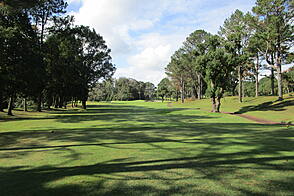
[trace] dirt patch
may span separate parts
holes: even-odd
[[[244,114],[233,113],[225,112],[221,112],[221,113],[233,115],[248,119],[249,120],[251,120],[261,124],[267,124],[280,125],[284,125],[293,126],[294,124],[293,124],[290,122],[276,122],[263,119],[248,115]]]

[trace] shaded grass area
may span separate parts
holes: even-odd
[[[24,119],[17,119],[0,122],[0,190],[2,195],[292,195],[294,191],[293,185],[294,181],[294,128],[277,125],[261,125],[239,117],[222,114],[214,114],[196,109],[192,107],[171,107],[164,103],[149,103],[137,101],[136,102],[92,103],[88,110],[74,110],[43,112],[37,116],[32,115]]]

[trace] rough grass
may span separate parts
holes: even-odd
[[[182,105],[162,103],[138,102],[90,103],[89,110],[78,110],[56,111],[24,114],[20,112],[12,119],[0,122],[0,185],[1,195],[154,195],[293,195],[294,189],[294,128],[280,125],[261,125],[239,117],[223,114],[215,114],[197,109],[195,102]]]

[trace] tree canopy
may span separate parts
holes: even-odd
[[[66,107],[68,101],[76,102],[82,101],[83,108],[86,108],[86,102],[89,92],[99,80],[111,78],[116,68],[112,63],[110,54],[111,50],[107,46],[102,36],[95,32],[95,30],[85,26],[77,26],[73,24],[73,17],[64,15],[66,11],[67,3],[62,0],[15,1],[1,1],[0,10],[0,31],[1,51],[0,56],[1,60],[0,65],[0,110],[8,106],[8,114],[12,115],[12,109],[16,99],[24,98],[24,108],[26,108],[27,99],[34,101],[38,111],[45,107],[50,108],[50,106],[61,107]]]
[[[291,72],[282,73],[282,64],[293,62],[293,52],[290,51],[293,46],[293,0],[257,0],[256,5],[252,8],[252,12],[244,13],[237,9],[230,17],[225,20],[219,31],[218,35],[212,35],[200,29],[193,32],[189,35],[178,50],[171,56],[171,60],[166,67],[166,73],[175,89],[179,89],[181,92],[182,103],[187,96],[192,98],[198,96],[201,100],[202,94],[211,98],[213,107],[212,111],[216,112],[220,112],[220,99],[225,93],[228,95],[235,95],[237,86],[240,103],[244,95],[251,95],[255,94],[256,98],[259,94],[265,95],[270,91],[273,96],[276,91],[275,81],[277,81],[277,88],[279,99],[282,99],[283,92],[291,92]],[[260,70],[269,67],[271,71],[270,78],[270,89],[264,92],[264,83],[265,79],[260,80]],[[251,82],[255,82],[255,93],[251,92],[252,87]],[[287,88],[282,88],[284,84]]]

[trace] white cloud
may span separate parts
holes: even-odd
[[[90,26],[96,29],[105,39],[107,43],[112,50],[114,55],[118,55],[123,54],[130,52],[132,43],[132,39],[129,34],[129,30],[140,30],[152,27],[152,26],[157,19],[152,17],[142,17],[145,15],[143,10],[145,9],[141,1],[131,0],[84,0],[82,6],[79,10],[75,15],[77,23]],[[147,0],[145,6],[150,4]]]
[[[80,3],[84,0],[67,0],[65,1],[69,4]]]
[[[117,72],[114,77],[119,77],[126,76],[139,79],[145,81],[150,81],[157,85],[161,79],[165,77],[165,66],[169,63],[170,57],[173,53],[180,45],[186,34],[163,35],[156,33],[149,33],[151,34],[146,34],[139,37],[135,42],[134,46],[139,49],[140,52],[133,55],[129,56],[128,61],[129,67],[119,68]]]
[[[118,76],[123,76],[123,74],[127,74],[131,77],[136,78],[140,77],[141,78],[145,81],[151,81],[155,83],[156,85],[164,76],[164,68],[168,61],[167,61],[172,53],[170,44],[166,44],[164,45],[160,45],[156,47],[149,47],[145,49],[140,53],[130,57],[128,61],[130,66],[124,69],[123,68],[118,70]]]
[[[169,57],[171,51],[171,47],[168,43],[168,45],[160,45],[154,48],[150,47],[149,47],[145,49],[140,53],[130,57],[129,61],[128,61],[130,65],[134,65],[143,68],[151,68],[153,69],[157,67],[166,61],[166,57]]]
[[[200,28],[216,34],[219,27],[228,16],[237,8],[246,11],[252,6],[254,0],[245,1],[243,0],[227,0],[225,4],[224,1],[212,0],[205,1],[201,0],[109,0],[68,0],[68,2],[78,2],[82,5],[78,12],[74,14],[76,18],[76,22],[79,24],[87,25],[93,28],[104,37],[108,46],[112,49],[112,56],[118,69],[115,77],[123,76],[145,81],[150,81],[156,84],[165,76],[164,68],[169,61],[172,54],[192,31]]]

